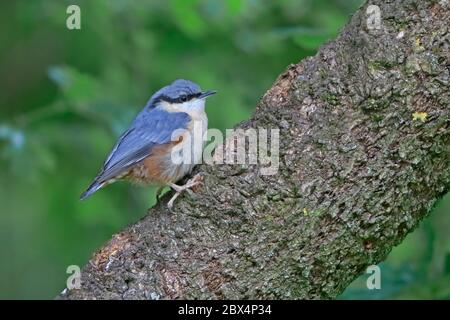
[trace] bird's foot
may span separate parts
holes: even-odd
[[[181,193],[185,191],[192,192],[190,189],[202,183],[203,182],[203,178],[199,173],[192,178],[187,181],[187,183],[181,186],[174,184],[169,184],[170,187],[175,190],[176,193],[174,194],[167,204],[167,205],[170,211],[171,210],[175,201]]]

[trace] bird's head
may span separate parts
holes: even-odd
[[[171,111],[204,111],[205,99],[217,92],[212,90],[206,91],[202,91],[199,85],[191,81],[182,79],[178,79],[169,85],[164,87],[155,93],[150,99],[149,104],[156,106],[160,105],[165,109]]]

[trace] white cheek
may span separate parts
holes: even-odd
[[[185,112],[189,114],[193,113],[197,114],[201,114],[204,113],[205,109],[205,100],[203,99],[198,99],[200,100],[196,100],[187,102],[180,104],[172,104],[165,102],[159,103],[158,107],[166,111],[171,112]]]
[[[186,102],[182,104],[182,109],[186,111],[194,111],[199,112],[204,111],[205,107],[205,100],[201,99],[197,100],[191,101],[190,102]]]

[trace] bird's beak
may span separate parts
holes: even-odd
[[[202,92],[200,96],[198,96],[198,99],[203,99],[212,95],[216,94],[218,92],[214,90],[210,90],[208,91]]]

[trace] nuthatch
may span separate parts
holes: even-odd
[[[129,128],[123,133],[115,145],[104,163],[100,172],[89,187],[81,196],[82,201],[101,188],[118,180],[128,180],[144,184],[150,184],[159,186],[158,197],[164,186],[169,186],[177,192],[168,203],[168,208],[172,207],[174,201],[180,193],[200,183],[199,176],[192,178],[184,186],[174,184],[192,171],[195,165],[202,156],[202,149],[194,148],[195,139],[203,139],[203,134],[207,131],[208,120],[205,111],[205,98],[215,94],[215,91],[202,91],[198,85],[190,81],[179,79],[157,91],[149,100],[144,108],[136,117]],[[193,152],[194,161],[173,161],[172,150],[181,147],[186,147]],[[201,125],[202,135],[194,135],[194,123]]]

